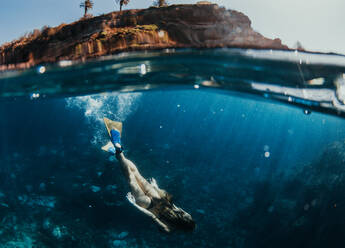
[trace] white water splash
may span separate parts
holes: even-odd
[[[66,99],[66,108],[77,108],[83,111],[86,118],[90,125],[91,129],[93,129],[94,135],[91,141],[94,144],[104,144],[106,137],[106,133],[103,122],[103,117],[106,117],[110,119],[123,122],[131,113],[137,109],[137,103],[140,98],[142,94],[140,93],[109,93],[105,94],[100,94],[88,96],[72,97]]]

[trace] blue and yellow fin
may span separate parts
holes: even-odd
[[[105,117],[103,119],[108,132],[110,138],[112,138],[111,130],[112,130],[116,129],[121,137],[122,131],[122,122],[113,121]],[[115,154],[115,150],[116,152],[114,145],[110,140],[106,145],[102,147],[102,150]],[[118,139],[120,140],[120,136]]]

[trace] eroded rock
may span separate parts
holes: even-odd
[[[130,10],[119,12],[115,12],[88,19],[82,19],[70,24],[62,24],[54,28],[47,27],[39,32],[34,32],[28,36],[4,45],[0,47],[0,70],[23,68],[27,68],[38,64],[70,60],[83,60],[94,57],[112,54],[124,51],[172,48],[201,48],[234,47],[268,49],[288,49],[288,47],[282,44],[280,39],[269,39],[254,31],[251,27],[251,22],[247,16],[237,11],[227,9],[203,1],[198,4],[192,5],[174,5],[166,7],[137,10]]]

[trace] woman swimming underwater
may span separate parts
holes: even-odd
[[[156,182],[153,178],[148,182],[139,172],[134,163],[125,157],[121,144],[120,136],[122,131],[122,123],[113,121],[112,121],[104,117],[104,121],[111,139],[111,144],[110,142],[105,146],[102,149],[116,154],[115,155],[120,164],[121,168],[129,183],[131,191],[127,195],[127,199],[136,207],[154,220],[164,231],[169,232],[174,229],[180,229],[188,231],[193,231],[196,225],[190,214],[189,214],[182,209],[174,205],[171,195],[164,190],[159,188]]]

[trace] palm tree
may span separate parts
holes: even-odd
[[[160,0],[158,1],[159,7],[165,6],[166,5],[166,1],[164,0]]]
[[[93,4],[92,0],[86,0],[80,4],[80,8],[84,8],[84,17],[85,19],[88,15],[88,10],[93,8]]]
[[[122,7],[123,5],[127,5],[128,4],[130,0],[116,0],[114,1],[118,4],[120,4],[120,11],[122,11]]]
[[[156,0],[153,2],[153,6],[160,7],[167,6],[166,0]]]

